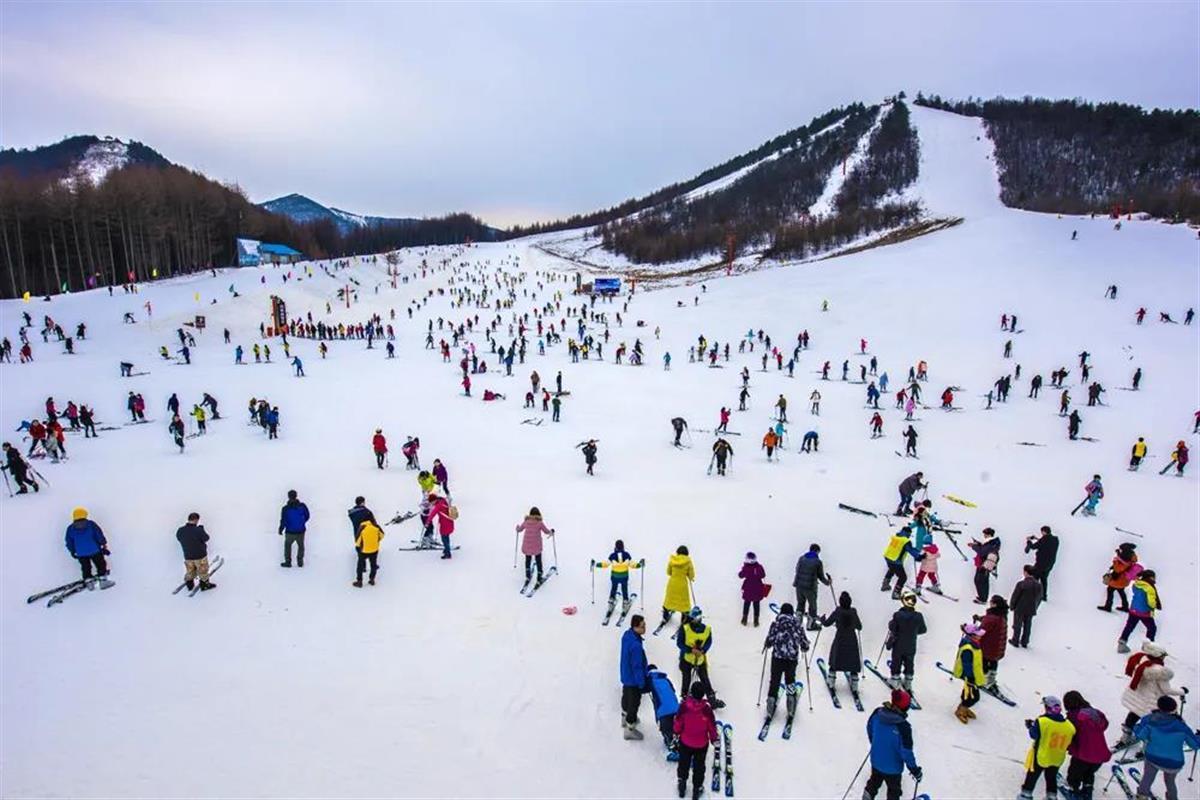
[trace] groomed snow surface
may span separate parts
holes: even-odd
[[[734,729],[738,797],[840,797],[866,752],[865,713],[833,709],[814,668],[792,740],[755,741],[763,628],[741,628],[739,568],[748,549],[765,565],[774,601],[791,600],[791,570],[810,542],[819,542],[836,591],[850,591],[864,623],[863,655],[874,660],[896,603],[879,591],[886,523],[837,510],[838,501],[880,511],[894,510],[898,481],[923,468],[939,512],[973,534],[991,524],[1005,543],[994,592],[1008,595],[1021,572],[1023,538],[1048,523],[1063,540],[1048,603],[1036,617],[1030,649],[1008,651],[999,678],[1020,704],[1012,710],[985,696],[968,728],[952,716],[960,688],[932,665],[953,659],[960,624],[970,620],[971,570],[943,539],[942,582],[958,603],[930,597],[917,665],[916,754],[933,798],[1007,798],[1017,791],[1028,741],[1022,721],[1040,712],[1040,695],[1077,689],[1108,715],[1116,739],[1124,659],[1114,651],[1123,616],[1096,611],[1109,559],[1129,528],[1163,595],[1159,642],[1171,652],[1176,685],[1197,686],[1197,490],[1195,476],[1157,476],[1176,440],[1188,439],[1198,401],[1197,328],[1155,322],[1160,308],[1178,319],[1198,294],[1195,232],[1154,223],[1060,218],[999,210],[939,234],[839,259],[634,296],[616,328],[621,302],[597,305],[613,324],[604,362],[569,363],[564,342],[503,375],[474,375],[473,398],[462,397],[457,368],[422,346],[428,320],[491,319],[494,309],[456,308],[437,290],[482,274],[528,272],[512,311],[530,312],[574,280],[537,284],[562,264],[521,242],[404,252],[400,272],[412,280],[392,291],[380,263],[284,284],[280,269],[229,271],[143,286],[137,296],[99,291],[0,307],[2,332],[15,341],[21,311],[90,329],[73,357],[31,332],[36,362],[1,367],[0,409],[7,439],[51,397],[94,405],[103,424],[119,427],[92,442],[71,435],[67,463],[34,462],[52,483],[39,494],[0,501],[0,795],[79,797],[674,797],[674,775],[642,704],[644,742],[621,740],[617,629],[599,626],[608,579],[598,573],[593,607],[588,566],[621,537],[635,558],[646,557],[644,612],[653,622],[664,592],[667,555],[687,543],[697,566],[696,598],[714,629],[711,676]],[[406,433],[421,437],[423,464],[442,458],[460,511],[454,560],[395,550],[418,533],[414,520],[387,528],[377,587],[352,588],[354,553],[346,511],[360,493],[381,519],[417,505],[417,485],[398,452]],[[898,457],[902,415],[884,402],[885,439],[869,440],[863,385],[818,381],[821,363],[849,358],[856,375],[862,337],[896,386],[920,358],[929,361],[928,403],[953,384],[963,412],[919,411],[920,461]],[[273,339],[273,364],[235,366],[222,327],[249,351],[274,293],[287,300],[289,315],[352,323],[396,309],[397,359],[357,341],[333,342],[324,361],[312,341],[292,341],[309,377],[295,379]],[[73,507],[82,504],[108,535],[115,588],[77,595],[51,610],[23,598],[78,574],[61,541]],[[1067,366],[1074,400],[1083,402],[1076,354],[1088,349],[1108,406],[1083,409],[1083,433],[1099,442],[1068,442],[1053,390],[1027,400],[1029,377]],[[531,600],[519,595],[513,529],[532,504],[556,530],[558,574]],[[183,570],[174,531],[196,510],[225,562],[212,593],[170,595]],[[222,416],[180,456],[166,432],[166,398],[175,391],[187,409],[207,390],[221,401]],[[733,415],[735,458],[727,478],[705,475],[719,407],[735,406],[742,364],[751,366],[751,410]],[[279,508],[293,487],[312,510],[304,569],[280,569]],[[792,378],[736,352],[738,336],[761,328],[788,351],[802,329],[812,336]],[[567,396],[560,425],[520,407],[532,368],[549,384],[561,369]],[[160,361],[156,349],[197,312],[208,316],[190,367]],[[769,464],[758,446],[779,393],[788,396],[791,440],[779,461]],[[249,397],[267,397],[283,415],[277,442],[245,423]],[[735,351],[722,370],[688,363],[687,350],[700,334]],[[1104,475],[1107,494],[1095,519],[1068,516],[1093,472]],[[1017,362],[1023,366],[1009,403],[984,412],[982,394]],[[677,652],[667,636],[646,638],[647,654],[678,683]],[[123,427],[127,391],[143,393],[153,425]],[[613,365],[617,343],[646,345],[647,366]],[[376,427],[389,436],[391,468],[376,470],[369,443]],[[1153,456],[1139,474],[1124,469],[1135,437],[1145,436]],[[587,477],[576,443],[593,436],[601,443],[595,477]],[[360,301],[347,311],[333,295],[351,274],[361,282]],[[865,673],[860,686],[868,711],[888,696],[882,683]],[[672,448],[669,418],[687,418],[694,447]],[[811,426],[821,433],[820,454],[798,454],[793,443]],[[1000,313],[1017,313],[1022,334],[1000,332]],[[822,416],[809,417],[806,399],[815,387],[823,393]],[[1141,392],[1121,391],[1137,366],[1145,371]],[[122,358],[151,374],[118,379]],[[940,500],[945,492],[976,501],[972,510]],[[482,403],[483,389],[503,391],[507,401]],[[1014,361],[1000,358],[1005,339],[1014,339]],[[1132,321],[1140,304],[1151,310],[1143,327]],[[1118,301],[1102,299],[1108,283],[1120,285]],[[495,368],[482,333],[472,339]],[[408,321],[406,308],[435,293]]]

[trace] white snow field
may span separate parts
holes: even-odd
[[[71,357],[30,330],[36,362],[0,366],[0,416],[6,440],[51,397],[94,405],[102,423],[119,427],[94,441],[68,437],[69,462],[33,462],[52,483],[36,495],[0,499],[0,792],[2,797],[674,797],[675,778],[642,702],[644,742],[620,738],[619,629],[600,627],[608,576],[596,574],[596,605],[590,603],[589,559],[606,557],[616,537],[646,562],[644,603],[652,627],[662,602],[667,555],[687,543],[696,564],[696,599],[714,630],[710,675],[734,730],[737,797],[840,797],[866,752],[866,716],[889,692],[867,673],[860,685],[867,713],[833,709],[814,666],[791,741],[755,739],[762,718],[755,704],[768,611],[760,629],[740,627],[740,563],[751,549],[766,568],[772,601],[791,601],[794,562],[817,541],[837,591],[850,591],[864,623],[863,655],[874,660],[896,603],[879,591],[888,524],[837,509],[838,501],[878,511],[894,510],[897,483],[920,467],[939,513],[974,534],[991,524],[1005,544],[993,591],[1008,596],[1021,571],[1023,538],[1048,523],[1063,541],[1029,649],[1010,648],[999,673],[1018,708],[982,697],[967,728],[953,718],[960,687],[933,666],[953,659],[961,625],[981,609],[970,602],[972,571],[940,535],[942,582],[961,602],[934,597],[919,605],[931,629],[919,644],[913,724],[925,791],[936,799],[1013,797],[1029,742],[1022,721],[1041,713],[1040,695],[1077,689],[1107,714],[1117,739],[1124,658],[1114,651],[1123,616],[1096,611],[1113,548],[1130,539],[1160,579],[1160,635],[1179,685],[1197,687],[1198,495],[1194,469],[1181,478],[1157,475],[1177,440],[1189,441],[1198,403],[1198,327],[1156,322],[1161,309],[1178,321],[1200,292],[1196,231],[1152,222],[1065,218],[1003,209],[979,121],[913,108],[924,150],[919,191],[929,208],[966,217],[960,226],[895,246],[676,289],[638,288],[617,328],[622,301],[597,305],[613,323],[604,361],[569,363],[565,341],[538,357],[534,334],[525,365],[473,377],[473,399],[462,396],[457,369],[422,344],[428,321],[477,315],[485,325],[496,310],[452,307],[447,283],[504,271],[528,274],[496,335],[507,346],[509,321],[575,285],[572,277],[537,286],[564,263],[522,242],[404,251],[399,272],[412,280],[392,291],[380,262],[282,284],[284,268],[246,269],[143,285],[138,295],[92,291],[45,301],[0,303],[0,328],[15,342],[22,311],[90,329]],[[423,464],[446,463],[459,517],[454,559],[395,549],[418,534],[415,520],[387,527],[377,587],[353,588],[354,553],[346,511],[359,493],[381,519],[417,505],[419,491],[398,450],[406,433],[421,437]],[[249,351],[275,292],[287,300],[289,315],[352,323],[396,309],[397,359],[360,341],[335,341],[322,361],[312,341],[292,340],[308,375],[297,380],[272,339],[273,364],[235,366],[222,327]],[[884,397],[885,439],[870,440],[863,385],[818,379],[821,363],[849,358],[856,378],[861,337],[897,386],[920,358],[929,362],[918,461],[900,457],[902,416]],[[83,505],[108,535],[115,588],[76,595],[53,609],[23,598],[78,575],[62,538],[73,507]],[[556,531],[558,575],[528,600],[513,562],[514,527],[533,504]],[[1069,442],[1053,389],[1027,400],[1029,378],[1065,365],[1075,403],[1084,403],[1077,354],[1088,349],[1108,405],[1082,409],[1084,441]],[[183,572],[174,531],[196,510],[226,562],[211,593],[171,595]],[[187,409],[207,390],[220,400],[223,418],[179,454],[167,434],[166,398],[175,391]],[[751,410],[733,414],[735,457],[728,477],[705,474],[719,407],[735,405],[741,366],[751,367]],[[279,509],[293,487],[312,510],[305,568],[280,569]],[[812,336],[792,378],[737,352],[737,338],[760,328],[789,353],[800,330]],[[549,383],[560,369],[568,391],[559,425],[521,408],[531,369]],[[161,361],[156,352],[196,312],[208,316],[190,367]],[[772,464],[758,447],[780,392],[788,397],[791,441]],[[245,423],[248,398],[267,396],[283,416],[277,442]],[[734,351],[721,370],[687,362],[687,350],[700,334]],[[1108,492],[1095,518],[1068,515],[1095,472]],[[646,651],[679,684],[673,624]],[[1019,362],[1010,402],[984,412],[982,394]],[[153,424],[122,428],[127,391],[143,392]],[[641,338],[646,366],[614,365],[616,344]],[[387,471],[376,470],[369,443],[382,427],[394,455]],[[1145,436],[1153,456],[1139,473],[1125,470],[1135,437]],[[588,477],[576,444],[591,436],[601,443],[595,477]],[[360,301],[348,310],[333,296],[349,274],[361,282]],[[669,418],[687,418],[694,447],[672,448]],[[810,426],[821,432],[820,454],[798,454],[794,443]],[[944,386],[959,385],[957,414],[935,408]],[[1017,313],[1022,334],[999,331],[1002,312]],[[819,419],[805,411],[814,387],[824,395]],[[1145,371],[1141,392],[1122,391],[1137,366]],[[149,375],[118,379],[123,358]],[[966,509],[941,499],[948,492],[979,504]],[[506,393],[506,401],[482,403],[485,387]],[[555,322],[581,301],[566,293]],[[471,338],[495,367],[481,331]],[[434,291],[409,322],[405,309]],[[1000,357],[1011,336],[1015,359]]]

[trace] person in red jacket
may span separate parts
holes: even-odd
[[[984,688],[991,689],[995,688],[998,663],[1005,656],[1006,650],[1008,625],[1007,616],[1009,608],[1006,599],[999,595],[993,595],[987,610],[982,617],[975,617],[984,632],[980,644],[984,673]]]
[[[46,438],[47,432],[45,427],[40,420],[34,419],[31,423],[29,429],[29,434],[32,441],[29,449],[27,453],[27,457],[31,457],[38,446],[40,445],[44,448],[44,439]]]
[[[381,429],[377,429],[372,439],[372,445],[378,468],[383,470],[388,450],[387,449],[386,439],[382,433]]]
[[[708,744],[717,742],[718,734],[713,709],[705,698],[705,685],[698,680],[691,687],[690,696],[683,701],[675,717],[673,728],[679,742],[678,748],[679,756],[677,771],[678,793],[681,798],[685,796],[689,769],[692,775],[693,788],[692,797],[698,799],[703,791]]]
[[[454,530],[457,511],[452,509],[446,498],[441,497],[435,493],[429,493],[428,498],[430,503],[429,520],[437,523],[443,546],[442,559],[451,559],[450,537]]]

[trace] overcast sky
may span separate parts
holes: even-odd
[[[351,211],[388,216],[422,216],[466,209],[499,226],[592,210],[697,174],[837,105],[920,89],[950,97],[1031,95],[1125,101],[1150,107],[1200,106],[1200,2],[815,3],[436,3],[25,3],[3,0],[0,4],[0,146],[28,148],[82,132],[143,141],[174,161],[226,182],[236,182],[257,202],[294,191]]]

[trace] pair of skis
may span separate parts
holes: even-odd
[[[411,551],[443,551],[445,547],[431,539],[410,540],[413,546],[403,547],[397,549],[402,552]],[[454,545],[449,548],[453,551],[459,549],[459,545]]]
[[[864,660],[864,666],[887,685],[890,690],[894,690],[901,687],[889,676],[885,676],[870,660]],[[909,691],[910,701],[910,708],[913,710],[921,710],[921,706],[913,694]]]
[[[1135,800],[1137,793],[1136,787],[1141,781],[1141,773],[1139,769],[1130,767],[1127,770],[1117,763],[1112,766],[1112,776],[1109,782],[1115,780],[1122,791],[1128,800]],[[1152,793],[1150,795],[1151,800],[1158,800],[1157,796]],[[1133,785],[1129,785],[1132,779]]]
[[[732,737],[733,725],[718,720],[716,723],[718,738],[714,746],[714,753],[711,783],[711,792],[716,793],[721,790],[722,766],[724,777],[724,793],[726,797],[734,797],[734,791],[732,748]]]
[[[86,580],[82,579],[74,581],[31,595],[27,598],[27,605],[49,597],[46,607],[52,607],[63,602],[67,598],[88,589],[108,589],[115,585],[115,582],[103,576],[99,576]]]
[[[794,695],[798,705],[799,698],[803,691],[804,687],[803,682],[798,680],[788,686],[781,685],[777,697],[780,692],[784,692],[790,696]],[[773,716],[766,716],[758,735],[759,741],[765,741],[768,737]],[[782,739],[786,740],[790,739],[794,720],[794,714],[791,714],[786,717],[782,734]]]
[[[521,588],[520,593],[527,597],[533,597],[536,592],[557,572],[557,568],[553,566],[544,572],[542,576],[536,580],[533,573],[530,574]]]
[[[630,593],[628,599],[624,600],[622,610],[615,623],[618,628],[622,625],[632,606],[634,600],[638,597],[637,593]],[[614,597],[609,603],[604,617],[602,621],[602,626],[608,626],[612,619],[616,605],[616,601]]]
[[[209,573],[209,577],[216,573],[224,563],[224,558],[221,556],[216,556],[210,564]],[[188,593],[189,597],[194,596],[201,590],[201,585],[198,581],[194,587],[190,589]],[[172,592],[173,595],[177,594],[185,588],[186,584],[186,580],[178,585]]]
[[[1017,702],[1006,695],[997,687],[992,688],[980,685],[976,687],[980,692],[991,696],[1008,706],[1013,707],[1017,706]],[[938,669],[954,677],[953,670],[949,668],[938,660],[935,665]]]
[[[834,708],[841,709],[841,702],[837,695],[834,687],[830,685],[829,673],[824,658],[817,658],[816,663],[822,675],[826,687],[830,695]],[[859,693],[852,682],[850,690],[853,702],[857,711],[862,712],[864,709]]]

